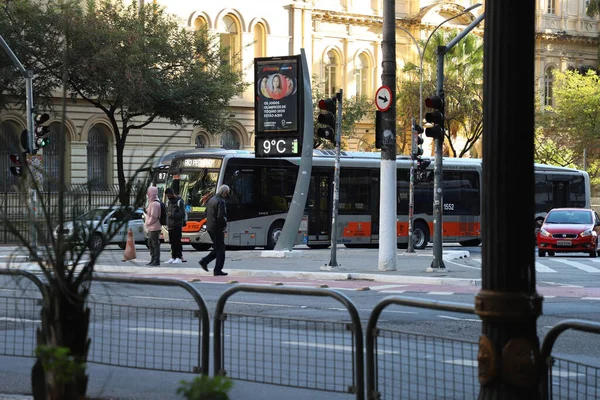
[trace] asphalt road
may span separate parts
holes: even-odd
[[[199,335],[193,312],[194,303],[184,290],[173,288],[110,284],[95,282],[92,287],[91,305],[93,309],[91,362],[89,366],[90,384],[88,395],[99,398],[164,399],[175,398],[179,380],[193,380],[194,374],[175,372],[158,372],[147,369],[187,370],[196,365]],[[230,298],[224,310],[228,313],[224,341],[227,350],[225,368],[230,376],[343,391],[351,381],[352,342],[344,325],[350,321],[347,311],[337,301],[325,298],[239,293]],[[471,344],[457,344],[456,340],[476,343],[482,328],[477,316],[393,305],[383,312],[378,326],[382,331],[378,353],[383,366],[378,373],[384,398],[409,398],[400,390],[400,381],[420,398],[431,396],[432,380],[422,378],[434,372],[439,391],[450,391],[450,381],[465,380],[460,397],[469,398],[476,389],[476,352]],[[36,298],[36,293],[21,280],[15,287],[15,282],[2,277],[0,295],[0,337],[4,336],[4,353],[9,346],[16,353],[33,345],[33,328],[38,322],[34,300],[11,304],[13,296]],[[538,333],[542,339],[551,326],[568,317],[600,321],[598,301],[572,297],[557,296],[544,299],[544,313],[538,321]],[[239,399],[285,398],[290,400],[311,398],[328,399],[351,399],[353,395],[244,382],[237,379],[230,398]],[[597,365],[600,354],[600,337],[590,334],[567,332],[556,343],[554,354],[580,363]],[[27,394],[30,389],[29,378],[32,359],[19,357],[0,357],[0,386],[4,392]],[[356,305],[364,332],[372,309],[383,298],[392,294],[385,284],[378,289],[365,291],[347,288],[341,292]],[[426,290],[400,294],[416,298],[474,304],[474,293],[436,292],[427,286]],[[196,283],[212,319],[218,297],[232,285],[225,283]],[[581,372],[565,365],[556,378],[565,384],[582,377]],[[122,368],[98,363],[138,366],[146,369]],[[401,336],[391,331],[409,332],[415,335]],[[327,282],[329,287],[335,287],[336,282]]]

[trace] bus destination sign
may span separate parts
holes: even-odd
[[[299,55],[282,57],[255,58],[255,125],[256,129],[255,150],[255,155],[259,157],[276,157],[300,155],[302,135],[301,119],[302,89],[299,85],[301,78],[300,70],[301,62]]]

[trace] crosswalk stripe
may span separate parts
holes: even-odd
[[[565,264],[584,271],[591,273],[600,273],[600,269],[587,265],[583,263],[573,261],[556,259],[553,261]]]
[[[551,273],[556,273],[559,272],[545,265],[538,262],[536,262],[535,265],[536,272]]]

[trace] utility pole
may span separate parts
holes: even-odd
[[[25,69],[22,64],[10,48],[1,35],[0,38],[0,44],[26,81],[26,107],[27,129],[28,144],[29,152],[33,154],[35,146],[35,139],[33,119],[33,110],[34,106],[33,101],[33,71]],[[35,224],[37,209],[37,194],[34,188],[34,183],[32,171],[28,171],[27,178],[29,182],[29,207],[30,223],[29,227],[30,233],[30,253],[29,260],[38,260],[37,247],[37,232]]]
[[[475,309],[482,321],[482,332],[479,340],[478,363],[480,388],[479,399],[539,399],[539,374],[547,374],[546,360],[541,359],[536,320],[542,313],[542,297],[536,290],[535,258],[531,247],[534,231],[534,131],[535,75],[535,29],[536,1],[531,0],[486,1],[486,26],[484,32],[483,114],[484,120],[482,199],[482,287],[475,300]],[[515,187],[519,187],[519,201],[515,201]]]
[[[382,49],[382,85],[388,87],[391,95],[389,108],[382,112],[382,143],[380,177],[380,197],[379,250],[378,269],[382,271],[391,271],[396,270],[397,238],[397,210],[396,193],[397,189],[396,152],[396,109],[395,105],[396,97],[396,49],[395,0],[384,0],[383,14]]]

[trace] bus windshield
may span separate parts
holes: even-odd
[[[216,187],[219,175],[218,170],[200,169],[198,170],[190,171],[169,177],[173,180],[173,186],[179,189],[179,194],[184,201],[189,211],[194,212],[205,212],[205,205],[208,201],[216,192]]]

